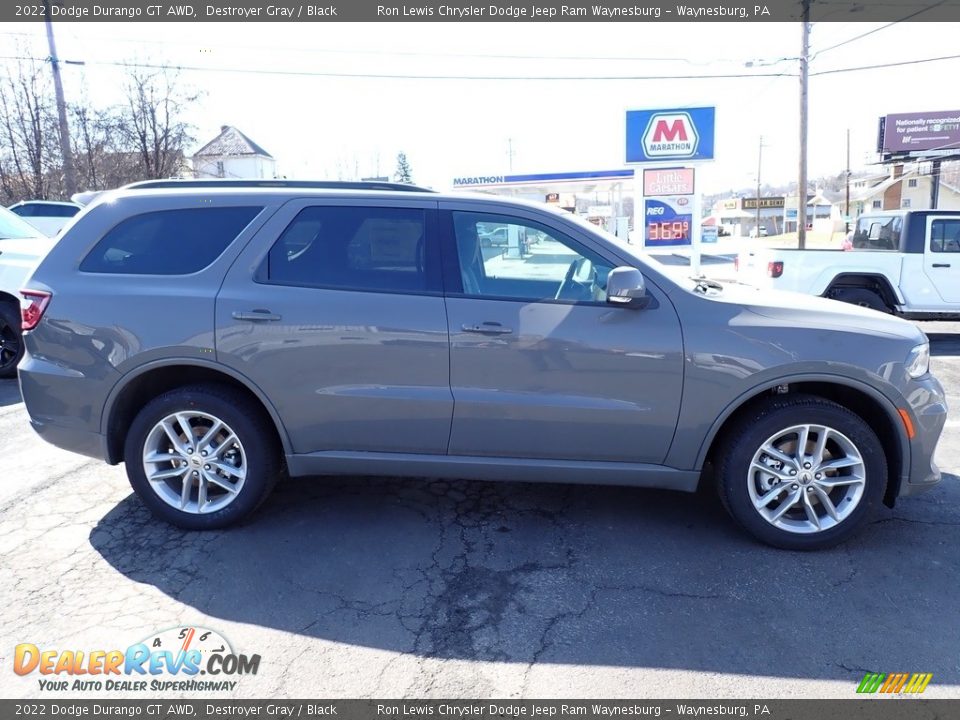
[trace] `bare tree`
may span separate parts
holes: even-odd
[[[60,164],[57,159],[59,136],[48,75],[36,60],[20,60],[16,63],[6,65],[0,84],[0,187],[6,204],[25,198],[44,199],[57,196],[62,180],[56,171]]]
[[[80,91],[68,106],[68,119],[72,142],[72,154],[80,190],[110,189],[138,180],[170,177],[178,174],[185,168],[185,151],[193,141],[192,128],[184,119],[185,109],[199,98],[199,93],[181,81],[177,71],[166,69],[149,70],[128,65],[121,103],[111,106],[94,106],[87,102],[90,93]],[[22,59],[0,68],[0,201],[6,204],[25,199],[59,199],[65,195],[59,128],[52,85],[43,61]]]
[[[74,151],[74,162],[78,178],[78,186],[85,190],[100,190],[114,188],[143,178],[139,153],[126,147],[124,143],[121,120],[116,108],[98,108],[80,104],[70,106],[70,120]]]
[[[199,94],[181,81],[179,71],[167,68],[157,69],[144,69],[130,65],[128,69],[125,87],[125,106],[119,111],[120,130],[126,141],[126,145],[137,153],[142,179],[153,179],[173,176],[183,168],[185,148],[193,142],[192,127],[182,119],[186,107],[198,99]]]

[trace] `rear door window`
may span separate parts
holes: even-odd
[[[960,219],[938,219],[931,222],[931,229],[930,248],[932,252],[942,253],[943,252],[960,252]]]
[[[265,267],[261,269],[260,280],[274,284],[362,291],[424,293],[440,292],[440,265],[434,249],[428,246],[427,211],[416,208],[402,208],[314,206],[303,209],[283,232],[269,252]]]
[[[215,261],[233,241],[261,211],[262,207],[232,207],[179,209],[145,213],[128,218],[107,232],[81,263],[80,271],[98,273],[173,275],[190,274],[203,269]]]

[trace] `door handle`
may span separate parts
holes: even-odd
[[[932,267],[937,268],[947,268],[951,267],[951,264],[947,263],[934,263],[933,262]]]
[[[237,320],[248,321],[277,321],[281,320],[281,315],[272,313],[268,310],[259,309],[247,312],[241,311],[234,311],[231,316]]]
[[[499,323],[495,322],[486,322],[476,325],[463,324],[461,329],[465,332],[494,335],[503,334],[508,334],[512,333],[512,329],[503,326]]]

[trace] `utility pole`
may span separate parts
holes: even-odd
[[[849,220],[850,214],[850,182],[851,178],[850,157],[850,129],[848,128],[846,132],[846,157],[845,210],[844,214],[845,218],[845,232],[849,232],[850,228],[850,224]]]
[[[931,209],[938,210],[941,169],[941,159],[937,158],[932,161],[931,174],[931,199],[930,201]]]
[[[46,19],[46,33],[48,42],[55,93],[59,125],[60,145],[64,178],[64,189],[68,198],[77,192],[77,179],[73,160],[65,100],[51,18],[50,0],[44,0]]]
[[[802,42],[800,58],[800,149],[798,191],[798,249],[805,249],[806,239],[807,209],[807,148],[808,126],[808,94],[810,14],[810,0],[802,0]]]
[[[761,179],[762,158],[763,140],[762,134],[759,139],[758,156],[757,188],[756,195],[756,237],[759,242],[761,236],[760,231],[760,211]]]

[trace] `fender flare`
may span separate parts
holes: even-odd
[[[893,285],[885,274],[876,272],[865,271],[861,272],[853,271],[845,271],[836,275],[829,281],[820,296],[826,297],[831,290],[839,286],[845,286],[844,279],[861,279],[870,280],[878,283],[887,296],[882,299],[886,301],[891,301],[892,309],[905,304],[898,287]],[[859,287],[855,283],[849,287]]]
[[[845,386],[864,393],[879,404],[884,410],[898,437],[902,462],[900,477],[911,467],[911,449],[902,420],[897,411],[896,403],[887,396],[869,384],[844,376],[825,373],[800,373],[766,381],[742,393],[727,405],[711,426],[701,445],[696,458],[695,470],[702,470],[708,452],[719,433],[730,417],[747,403],[764,393],[780,385],[804,382],[820,382]]]
[[[109,437],[110,418],[115,408],[117,399],[130,384],[144,375],[154,370],[187,365],[207,369],[228,377],[240,384],[253,394],[266,410],[276,429],[285,455],[290,456],[293,451],[288,434],[277,410],[258,386],[246,376],[232,368],[210,361],[199,358],[183,357],[171,357],[152,361],[139,366],[122,375],[109,392],[102,408],[100,418],[100,432],[105,438]]]

